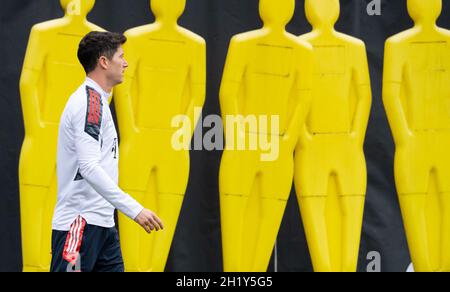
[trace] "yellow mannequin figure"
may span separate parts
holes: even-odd
[[[339,16],[340,7],[339,0],[306,0],[306,15],[313,28],[312,32],[299,37],[313,45],[315,63],[314,68],[312,106],[295,155],[295,184],[301,213],[314,269],[318,272],[345,271],[355,273],[357,266],[367,181],[367,174],[363,146],[371,105],[371,90],[365,46],[362,41],[335,31],[333,27]]]
[[[309,44],[286,32],[285,27],[294,14],[295,0],[260,0],[260,12],[264,25],[262,29],[234,36],[231,42],[224,72],[220,95],[222,115],[228,132],[231,125],[226,121],[228,117],[241,115],[246,118],[253,116],[258,120],[263,116],[272,122],[265,130],[260,123],[257,131],[252,131],[240,121],[233,137],[227,132],[226,138],[227,146],[222,158],[220,173],[220,197],[224,270],[228,272],[237,271],[263,272],[267,270],[271,255],[293,182],[293,153],[308,110],[310,101],[312,49]],[[279,151],[276,159],[262,158],[265,152],[261,148],[240,150],[230,142],[239,137],[249,141],[254,138],[267,141],[279,141]],[[271,116],[279,117],[279,127],[275,128]]]
[[[58,129],[60,116],[70,95],[83,81],[85,77],[84,71],[77,58],[78,45],[84,35],[93,30],[103,30],[97,26],[87,22],[86,17],[94,4],[95,0],[84,0],[80,1],[60,0],[61,4],[66,13],[64,17],[35,25],[32,29],[22,72],[20,83],[21,98],[25,125],[25,138],[21,152],[19,170],[23,261],[23,271],[49,271],[51,256],[51,222],[56,201],[57,191],[56,164],[56,153]]]
[[[206,43],[201,37],[177,25],[177,21],[183,12],[186,4],[186,0],[151,0],[151,8],[157,18],[155,23],[131,29],[124,34],[129,38],[124,47],[129,65],[123,84],[117,88],[115,99],[121,137],[120,186],[146,207],[157,212],[164,223],[164,229],[161,233],[149,235],[142,231],[140,227],[124,216],[119,215],[119,221],[123,255],[127,271],[164,271],[188,182],[190,163],[189,150],[178,151],[171,145],[172,137],[176,131],[171,124],[173,118],[178,115],[185,115],[191,118],[192,125],[188,136],[192,137],[196,121],[194,110],[203,106],[206,92]]]
[[[450,32],[436,26],[436,20],[441,13],[442,5],[441,0],[408,0],[408,10],[415,23],[414,27],[387,40],[385,51],[384,84],[383,93],[384,102],[396,145],[395,168],[396,185],[411,255],[416,271],[450,271],[450,109]]]

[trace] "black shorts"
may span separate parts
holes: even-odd
[[[52,231],[52,253],[51,272],[124,272],[124,266],[117,228],[105,228],[87,224],[83,217],[78,217],[71,227],[70,231]]]

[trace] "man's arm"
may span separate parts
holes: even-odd
[[[129,195],[123,192],[117,185],[100,166],[101,150],[100,133],[101,121],[90,121],[88,117],[89,113],[86,109],[87,104],[72,115],[73,128],[75,132],[75,145],[79,166],[79,171],[83,178],[92,186],[94,190],[125,215],[140,224],[149,233],[154,229],[158,230],[163,228],[161,220],[152,212],[147,210]]]

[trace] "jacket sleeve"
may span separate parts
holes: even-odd
[[[103,109],[101,96],[95,92],[87,92],[87,97],[80,107],[72,113],[72,125],[75,135],[75,148],[81,176],[86,180],[93,189],[116,208],[130,218],[134,220],[144,208],[135,200],[129,195],[122,191],[114,181],[109,176],[100,165],[101,155],[101,138],[100,136],[102,124]]]

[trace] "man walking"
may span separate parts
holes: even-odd
[[[126,37],[120,34],[107,32],[91,32],[82,39],[78,51],[78,58],[87,75],[86,80],[70,98],[61,117],[59,130],[57,155],[58,199],[53,220],[51,272],[63,272],[73,270],[85,272],[124,272],[124,267],[117,230],[114,221],[114,212],[116,208],[143,227],[149,233],[163,229],[163,224],[156,214],[144,208],[130,196],[122,191],[118,186],[118,159],[119,159],[117,134],[109,107],[108,99],[114,86],[123,82],[124,72],[128,65],[124,57],[122,46],[126,41]]]

